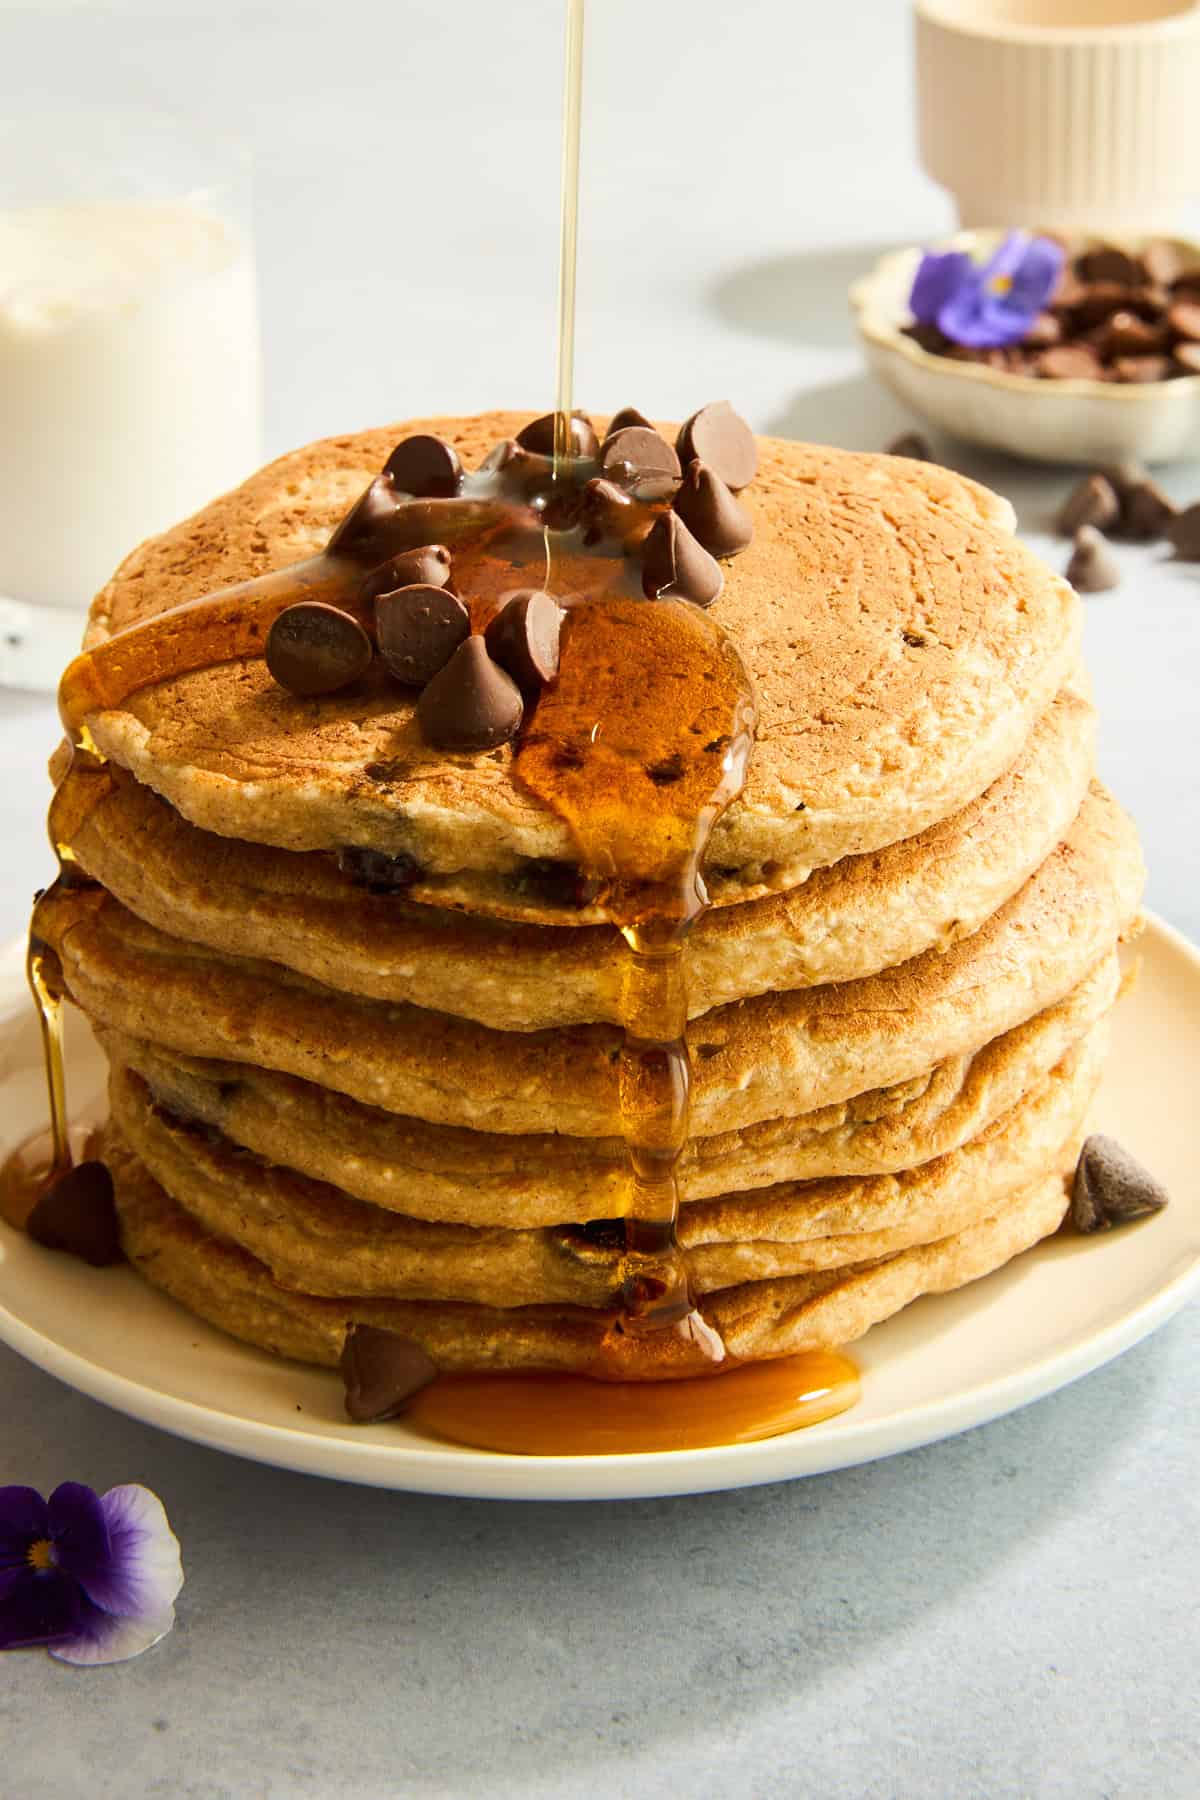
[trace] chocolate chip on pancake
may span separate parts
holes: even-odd
[[[1093,1134],[1084,1143],[1076,1169],[1072,1190],[1071,1217],[1078,1231],[1089,1234],[1156,1213],[1168,1204],[1169,1197],[1164,1187],[1117,1141],[1105,1134]]]
[[[702,546],[716,556],[731,556],[746,548],[753,538],[753,523],[747,511],[713,469],[699,460],[692,460],[673,501],[673,509]]]
[[[462,468],[457,454],[453,447],[442,439],[429,434],[418,434],[402,441],[392,452],[385,465],[384,474],[390,477],[396,489],[412,497],[427,498],[452,498],[459,492],[462,481]]]
[[[696,459],[708,465],[731,490],[737,491],[750,484],[757,472],[758,454],[756,441],[750,428],[726,400],[707,404],[684,423],[677,438],[677,448],[683,466]]]
[[[470,632],[470,613],[461,600],[444,587],[418,583],[378,595],[375,605],[376,627],[380,653],[391,672],[405,685],[422,686],[441,670]]]
[[[675,597],[689,600],[702,607],[708,607],[719,597],[724,584],[724,575],[719,565],[675,512],[667,512],[659,517],[642,546],[642,568],[643,590],[648,598]]]
[[[534,698],[542,685],[557,675],[559,663],[559,643],[564,613],[547,593],[537,589],[521,589],[505,597],[501,609],[490,622],[485,633],[485,644],[493,660],[515,680],[526,700]]]
[[[1092,526],[1084,525],[1076,531],[1073,551],[1066,569],[1066,579],[1078,593],[1097,593],[1115,588],[1120,583],[1120,569],[1116,559],[1100,534]]]
[[[1057,529],[1060,535],[1072,537],[1084,525],[1103,531],[1115,523],[1120,515],[1120,503],[1117,493],[1108,477],[1099,471],[1084,478],[1073,490],[1064,501],[1057,518]]]
[[[532,421],[518,432],[516,442],[521,448],[543,456],[553,456],[555,447],[555,422],[557,415],[552,411]],[[590,419],[580,411],[574,411],[571,416],[570,429],[570,454],[577,458],[595,458],[599,448],[599,440]]]
[[[395,894],[408,891],[421,876],[421,867],[415,858],[403,852],[390,854],[362,846],[345,846],[336,852],[337,868],[355,884],[375,894]]]
[[[121,1252],[112,1178],[106,1165],[96,1159],[80,1163],[65,1172],[37,1201],[25,1222],[28,1235],[43,1247],[63,1251],[99,1268],[120,1260]]]
[[[266,637],[265,658],[269,672],[279,685],[299,697],[312,697],[339,691],[361,677],[371,663],[373,651],[369,637],[357,620],[338,608],[319,602],[305,601],[287,608],[277,616]]]
[[[634,428],[650,430],[654,429],[651,421],[635,408],[626,406],[613,415],[606,432],[604,441],[606,442],[623,429]]]
[[[378,562],[377,546],[404,503],[390,477],[382,474],[374,478],[334,529],[326,545],[327,554]]]
[[[340,1365],[345,1385],[345,1405],[348,1416],[356,1423],[382,1422],[400,1414],[411,1399],[436,1378],[438,1370],[423,1348],[412,1339],[368,1325],[356,1324],[346,1334]]]
[[[605,476],[621,487],[636,491],[638,497],[647,500],[666,497],[673,492],[681,476],[681,465],[674,449],[654,429],[630,426],[607,438],[601,453],[601,466]]]
[[[450,550],[445,545],[432,544],[400,553],[370,572],[363,585],[363,597],[369,599],[402,588],[417,585],[444,587],[450,584],[452,561]]]
[[[584,544],[589,547],[605,540],[615,540],[625,545],[644,536],[651,523],[644,508],[639,506],[631,495],[615,483],[602,477],[595,477],[587,482],[580,498],[577,523],[582,531]]]
[[[468,636],[446,664],[424,689],[417,704],[417,718],[426,741],[440,750],[475,751],[493,748],[513,738],[520,725],[524,710],[520,691],[510,675],[492,660],[483,636]]]

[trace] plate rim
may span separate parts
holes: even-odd
[[[822,1424],[755,1443],[684,1451],[577,1457],[524,1457],[457,1446],[386,1441],[343,1425],[335,1436],[258,1420],[176,1395],[112,1370],[25,1323],[0,1300],[0,1339],[40,1369],[101,1404],[190,1442],[296,1472],[400,1491],[477,1499],[594,1501],[694,1494],[806,1478],[906,1452],[992,1421],[1071,1384],[1145,1339],[1200,1292],[1200,1247],[1140,1304],[1058,1351],[1048,1351],[1035,1362],[966,1388],[855,1423],[854,1410]],[[1200,974],[1200,947],[1149,909],[1143,914],[1146,930]],[[10,944],[0,955],[0,987],[8,970]],[[0,1018],[7,1012],[0,992]]]

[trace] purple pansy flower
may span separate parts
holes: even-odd
[[[184,1580],[178,1545],[158,1496],[140,1485],[117,1486],[101,1496],[82,1484],[63,1483],[45,1500],[33,1489],[21,1486],[0,1487],[0,1650],[45,1644],[56,1658],[78,1665],[124,1661],[157,1643],[174,1624],[174,1601]]]
[[[910,297],[910,307],[919,324],[934,325],[952,342],[974,348],[1002,347],[1019,342],[1051,298],[1058,282],[1066,256],[1061,246],[1051,240],[1020,232],[1009,233],[986,262],[978,265],[962,252],[925,253],[917,270]]]

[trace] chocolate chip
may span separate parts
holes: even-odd
[[[1078,593],[1097,593],[1119,586],[1120,570],[1116,558],[1098,532],[1090,525],[1083,525],[1076,531],[1073,551],[1066,569],[1066,578]]]
[[[299,602],[281,612],[270,627],[265,644],[265,659],[269,672],[278,684],[296,696],[310,697],[338,691],[361,677],[372,661],[372,645],[359,621],[337,608],[317,601]]]
[[[885,454],[934,463],[936,459],[927,439],[917,432],[909,432],[900,435],[888,445]]]
[[[103,1162],[92,1160],[77,1164],[60,1176],[35,1204],[26,1221],[27,1234],[43,1247],[65,1252],[99,1268],[121,1259],[120,1239],[111,1173]]]
[[[340,1365],[345,1387],[345,1409],[355,1423],[379,1422],[399,1415],[411,1399],[437,1377],[437,1367],[416,1341],[369,1325],[351,1325],[344,1342]]]
[[[451,445],[432,435],[418,434],[403,441],[393,450],[385,465],[384,473],[391,478],[396,489],[412,497],[429,498],[451,498],[458,494],[462,481],[462,469],[457,453]]]
[[[620,486],[635,491],[641,499],[665,498],[672,493],[680,478],[681,467],[674,449],[653,428],[627,427],[606,439],[601,454],[601,467],[606,476]]]
[[[336,852],[337,868],[355,884],[377,894],[396,894],[406,892],[420,876],[421,868],[416,859],[404,852],[389,854],[367,847],[345,846]]]
[[[483,636],[470,636],[461,643],[448,662],[424,689],[417,704],[417,718],[427,742],[440,749],[474,751],[492,748],[513,738],[524,714],[520,692],[512,678],[491,659]]]
[[[1075,1172],[1071,1206],[1072,1221],[1080,1232],[1089,1234],[1156,1213],[1166,1207],[1169,1198],[1165,1189],[1139,1162],[1114,1139],[1102,1134],[1094,1134],[1085,1141]]]
[[[375,604],[376,628],[380,652],[390,671],[405,685],[424,686],[447,662],[470,632],[470,613],[461,600],[444,587],[422,584],[403,587],[378,596]]]
[[[1100,246],[1079,256],[1076,262],[1077,273],[1083,280],[1091,282],[1112,282],[1130,286],[1140,285],[1147,279],[1145,265],[1137,258],[1113,246]]]
[[[554,456],[556,413],[551,412],[531,421],[518,433],[516,441],[523,448],[543,456]],[[599,449],[599,442],[592,423],[584,413],[576,411],[571,414],[570,453],[574,458],[595,459]]]
[[[1096,347],[1106,356],[1139,356],[1160,351],[1168,340],[1162,324],[1148,321],[1129,311],[1118,311],[1096,332]]]
[[[398,589],[416,585],[444,587],[450,582],[452,563],[450,550],[442,545],[432,544],[400,553],[370,572],[363,585],[363,597],[369,600]]]
[[[1120,502],[1111,481],[1102,473],[1096,472],[1083,479],[1072,491],[1064,502],[1057,517],[1057,530],[1061,535],[1071,537],[1085,524],[1103,532],[1116,521],[1120,514]]]
[[[1166,535],[1179,559],[1187,561],[1200,561],[1200,503],[1185,508],[1167,523]]]
[[[1200,341],[1200,302],[1190,299],[1176,300],[1170,307],[1167,314],[1167,323],[1171,330],[1181,338],[1192,341]]]
[[[485,644],[494,661],[512,676],[527,701],[533,699],[543,685],[557,674],[559,665],[559,642],[564,613],[549,595],[538,589],[523,589],[505,597],[500,611],[492,618],[485,632]]]
[[[622,430],[632,428],[654,430],[652,423],[637,408],[627,407],[619,410],[610,421],[605,436],[605,442]]]
[[[1169,378],[1172,366],[1170,357],[1162,354],[1121,356],[1116,358],[1113,364],[1113,371],[1117,380],[1124,383],[1141,384],[1165,381]]]
[[[718,563],[696,539],[682,519],[673,511],[660,515],[642,546],[642,588],[648,598],[680,597],[703,607],[710,606],[718,597],[724,585],[724,575]]]
[[[517,892],[550,907],[573,910],[579,910],[591,903],[599,889],[599,881],[585,875],[580,866],[567,861],[552,859],[525,859],[511,878],[511,883]]]
[[[1100,325],[1117,312],[1127,311],[1158,318],[1162,311],[1161,300],[1149,290],[1111,282],[1098,282],[1085,287],[1074,309],[1077,326],[1090,327]]]
[[[700,543],[715,556],[731,556],[746,548],[753,538],[753,523],[747,511],[713,469],[698,460],[690,464],[673,502],[673,509]]]
[[[390,477],[381,474],[375,478],[335,528],[326,545],[326,553],[379,562],[379,556],[373,553],[387,534],[403,504]],[[386,540],[381,546],[386,551]]]
[[[605,478],[595,477],[587,482],[581,495],[577,518],[586,546],[606,540],[613,540],[625,545],[638,541],[649,528],[650,521],[646,511],[624,490]]]
[[[1166,535],[1168,527],[1177,512],[1174,504],[1158,485],[1147,476],[1139,480],[1128,482],[1120,492],[1121,514],[1118,526],[1112,534],[1131,541],[1144,542],[1158,541]]]
[[[683,466],[696,459],[710,467],[729,488],[736,492],[750,484],[757,472],[758,454],[756,439],[749,426],[726,400],[705,405],[683,424],[677,439],[677,448]]]
[[[1058,319],[1052,312],[1041,312],[1034,320],[1021,341],[1023,346],[1033,349],[1048,348],[1060,343],[1062,335],[1062,328]]]
[[[1043,378],[1054,379],[1080,379],[1097,380],[1103,378],[1103,368],[1099,357],[1094,348],[1081,344],[1063,344],[1041,351],[1036,360],[1037,373]]]
[[[1173,353],[1177,365],[1187,374],[1200,374],[1200,344],[1188,342],[1180,342],[1175,347]]]
[[[1182,266],[1180,254],[1168,240],[1156,239],[1145,246],[1140,253],[1140,260],[1148,278],[1154,284],[1169,288],[1180,275]]]

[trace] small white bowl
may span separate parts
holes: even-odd
[[[870,368],[915,414],[955,437],[1030,460],[1058,463],[1099,463],[1131,458],[1151,464],[1200,456],[1200,375],[1144,384],[1033,378],[926,352],[903,329],[913,321],[907,301],[923,249],[911,247],[887,255],[850,289],[850,300]],[[965,249],[975,255],[988,255],[1005,234],[992,230],[962,232],[935,248]],[[1186,266],[1200,269],[1200,242],[1172,239]],[[1134,252],[1147,240],[1127,237],[1107,240]]]

